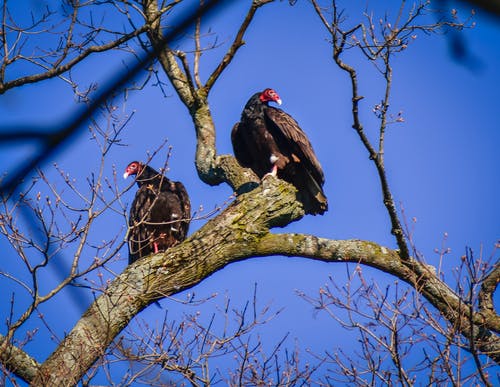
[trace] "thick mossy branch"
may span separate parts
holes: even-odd
[[[299,234],[270,234],[268,228],[284,226],[303,217],[303,210],[296,198],[296,191],[293,186],[269,176],[256,189],[241,195],[217,217],[211,220],[184,242],[165,253],[141,259],[129,267],[111,283],[106,292],[96,300],[61,344],[42,366],[33,385],[71,385],[77,382],[93,363],[103,354],[110,343],[138,312],[154,301],[164,296],[172,295],[194,286],[230,263],[250,258],[274,255],[299,256],[330,262],[355,262],[372,266],[401,278],[414,287],[442,312],[445,317],[466,337],[475,339],[475,346],[500,364],[500,340],[488,329],[489,321],[481,321],[482,316],[463,304],[457,296],[424,265],[411,259],[403,261],[396,250],[392,250],[371,242],[355,240],[338,241]]]
[[[207,103],[205,102],[193,111],[192,115],[197,138],[197,143],[195,161],[196,169],[201,180],[210,185],[217,185],[223,183],[228,183],[234,191],[239,193],[249,191],[243,187],[251,186],[252,188],[258,185],[260,181],[256,175],[249,169],[241,167],[234,157],[229,155],[217,155],[215,144],[215,126]]]
[[[242,194],[224,211],[218,216],[210,221],[183,243],[169,250],[167,254],[160,254],[140,260],[127,268],[91,306],[56,350],[42,365],[33,385],[53,385],[62,386],[75,384],[96,360],[105,353],[106,348],[135,315],[153,301],[168,295],[172,295],[195,285],[230,263],[253,256],[260,239],[267,235],[270,227],[284,226],[303,216],[303,210],[296,198],[296,191],[294,187],[280,180],[270,177],[265,179],[261,185],[249,193]]]
[[[356,240],[340,241],[299,234],[270,234],[270,228],[283,227],[303,216],[304,212],[294,187],[270,176],[261,182],[250,170],[241,167],[233,156],[217,154],[215,143],[216,131],[207,99],[211,88],[242,45],[244,35],[257,9],[272,0],[254,0],[250,10],[229,50],[203,87],[193,80],[182,55],[177,55],[162,42],[161,17],[156,0],[145,0],[143,6],[150,41],[158,50],[158,60],[181,100],[191,115],[197,136],[196,167],[201,180],[212,186],[226,182],[239,194],[233,203],[184,242],[164,253],[144,258],[129,266],[88,309],[73,329],[45,362],[40,365],[17,347],[9,346],[10,354],[2,353],[2,363],[22,378],[37,386],[68,386],[76,384],[108,347],[125,326],[143,309],[156,300],[179,292],[194,286],[230,263],[256,257],[279,255],[304,257],[327,262],[354,262],[371,266],[400,278],[412,286],[439,310],[463,336],[473,340],[475,346],[500,364],[500,341],[493,332],[500,332],[500,320],[493,310],[491,295],[500,281],[499,269],[490,275],[483,289],[484,296],[481,311],[477,312],[467,305],[425,265],[410,258],[401,232],[398,239],[402,252],[389,249],[372,242]],[[361,97],[354,93],[353,104],[356,130],[363,135],[363,128],[357,119],[358,102]],[[395,214],[392,197],[384,195],[388,201],[383,203]],[[376,152],[368,147],[370,155],[376,160]],[[393,220],[393,231],[402,229],[396,224]],[[356,84],[356,73],[351,80]]]
[[[442,281],[437,277],[433,269],[411,258],[403,259],[398,251],[389,249],[372,242],[356,240],[348,241],[339,241],[316,237],[311,235],[295,234],[269,234],[260,240],[259,253],[269,255],[301,256],[328,262],[337,261],[358,263],[371,266],[400,278],[409,284],[439,310],[442,315],[454,326],[456,330],[469,340],[473,340],[476,348],[485,353],[500,365],[500,338],[492,332],[500,333],[500,317],[493,313],[476,312],[468,305]]]
[[[491,272],[484,279],[481,285],[481,290],[479,296],[479,302],[480,310],[485,313],[491,313],[495,315],[495,309],[493,301],[493,295],[497,288],[500,283],[500,264],[498,261],[495,266]]]
[[[12,372],[25,381],[29,382],[34,379],[40,366],[38,362],[21,349],[7,342],[4,336],[0,334],[0,361],[5,368]]]

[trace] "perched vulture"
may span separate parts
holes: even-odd
[[[186,189],[182,183],[172,181],[152,168],[137,161],[133,161],[127,167],[123,176],[126,178],[131,175],[136,175],[136,181],[139,187],[130,209],[128,241],[129,249],[129,264],[145,256],[165,250],[183,241],[187,235],[191,213],[190,201]]]
[[[251,168],[260,179],[269,173],[294,185],[298,191],[298,198],[304,205],[305,212],[311,214],[323,214],[327,209],[327,199],[323,192],[324,176],[322,168],[306,135],[295,120],[288,114],[280,109],[268,106],[269,101],[273,101],[281,106],[281,99],[274,90],[269,88],[253,95],[248,101],[241,115],[241,121],[234,126],[231,134],[231,138],[235,155],[238,161],[242,166]]]

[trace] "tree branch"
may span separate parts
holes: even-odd
[[[268,234],[260,241],[259,252],[268,255],[300,256],[328,262],[337,261],[362,263],[398,277],[412,286],[443,314],[461,333],[470,340],[476,340],[478,348],[500,364],[500,352],[494,352],[500,350],[500,341],[496,335],[485,329],[489,329],[500,334],[500,317],[494,314],[485,315],[473,311],[470,305],[465,305],[461,298],[442,281],[425,265],[411,258],[403,261],[398,251],[392,250],[371,242],[357,240],[347,241],[339,241],[316,237],[311,235],[295,234]]]
[[[242,168],[234,158],[229,156],[218,156],[215,145],[216,139],[216,130],[207,100],[210,88],[233,58],[237,50],[241,46],[243,36],[257,9],[263,5],[274,0],[254,0],[233,44],[217,68],[211,76],[204,87],[195,90],[190,75],[187,71],[188,65],[184,61],[184,71],[175,59],[173,52],[169,47],[162,47],[157,53],[159,62],[164,70],[181,100],[188,109],[193,121],[197,138],[197,144],[195,160],[196,168],[200,179],[210,185],[216,185],[226,182],[237,192],[242,192],[254,187],[260,182],[256,175],[248,169]],[[157,15],[157,0],[150,0],[144,3],[144,11],[147,21],[151,28],[148,34],[154,46],[158,46],[161,41],[161,30]]]
[[[257,10],[265,4],[273,2],[275,0],[253,0],[250,8],[243,22],[240,27],[232,44],[222,60],[217,67],[209,77],[205,85],[205,89],[207,94],[211,89],[213,85],[217,80],[224,70],[230,63],[234,57],[239,48],[244,44],[243,38],[245,34],[248,27],[253,19],[255,14]]]
[[[81,54],[64,64],[49,68],[44,72],[15,79],[11,81],[0,83],[0,95],[13,88],[32,83],[36,83],[45,80],[59,76],[73,68],[76,65],[82,61],[91,54],[111,50],[136,37],[145,32],[149,26],[144,25],[134,31],[124,35],[118,39],[106,44],[91,46],[84,50]]]
[[[104,354],[106,349],[116,336],[130,321],[137,313],[156,300],[192,287],[207,277],[230,263],[254,256],[260,239],[267,234],[270,227],[283,226],[303,216],[303,210],[296,198],[296,191],[293,186],[274,178],[266,178],[263,184],[250,193],[240,195],[223,213],[211,220],[183,243],[171,249],[165,254],[160,254],[140,260],[126,269],[89,308],[56,350],[42,365],[32,385],[74,385],[95,361]]]
[[[290,185],[273,177],[264,179],[263,184],[249,193],[240,195],[223,213],[211,220],[183,243],[171,249],[167,253],[155,255],[138,261],[126,269],[91,306],[61,344],[42,366],[33,385],[64,385],[76,383],[87,369],[103,354],[110,343],[138,312],[154,301],[190,288],[230,263],[250,258],[274,255],[299,256],[329,262],[354,262],[369,265],[396,276],[413,286],[437,308],[465,336],[475,341],[478,349],[500,363],[500,339],[485,328],[488,322],[481,324],[482,316],[471,311],[470,306],[464,305],[456,294],[441,281],[424,265],[412,259],[403,261],[397,251],[389,249],[372,242],[356,240],[340,241],[299,234],[270,234],[268,228],[280,227],[300,218],[304,214],[300,204],[295,200],[296,190]]]
[[[157,0],[148,0],[143,3],[144,14],[146,19],[146,23],[149,27],[148,36],[152,44],[160,64],[172,83],[181,100],[190,111],[195,107],[196,96],[192,91],[189,80],[176,61],[175,56],[163,38],[161,27],[161,18],[159,17],[158,4]]]
[[[359,24],[347,31],[342,31],[339,26],[340,22],[339,15],[335,2],[333,2],[333,20],[332,27],[328,26],[321,10],[315,1],[313,4],[316,12],[332,36],[333,54],[333,59],[339,68],[348,73],[351,81],[352,105],[351,109],[353,120],[353,127],[357,133],[362,143],[369,154],[369,158],[373,161],[377,171],[381,185],[383,197],[383,202],[388,212],[391,223],[391,232],[395,237],[397,243],[400,250],[401,259],[407,259],[411,256],[406,242],[402,226],[398,216],[396,207],[387,179],[385,168],[383,161],[383,151],[387,109],[389,104],[390,89],[392,80],[391,76],[392,72],[389,63],[390,52],[388,48],[385,58],[386,69],[384,73],[386,85],[382,109],[382,121],[379,130],[379,151],[377,152],[373,146],[365,133],[359,117],[359,102],[364,98],[359,93],[357,71],[351,66],[341,59],[348,38],[357,30],[363,26]]]
[[[374,163],[378,174],[381,185],[383,197],[383,202],[388,212],[391,222],[391,232],[395,237],[403,259],[409,259],[410,253],[404,235],[403,229],[399,220],[395,203],[391,192],[389,186],[383,162],[383,158],[379,158],[379,154],[373,147],[365,133],[359,118],[359,101],[364,98],[358,94],[358,87],[357,74],[356,70],[341,60],[340,55],[341,51],[335,50],[334,59],[338,66],[349,74],[351,80],[352,90],[352,105],[353,127],[359,135],[361,141],[367,150],[370,158]],[[384,130],[381,127],[380,133],[383,139]],[[388,90],[385,95],[389,95]],[[380,150],[383,152],[383,148]],[[381,146],[383,145],[382,141]]]
[[[32,358],[24,351],[8,342],[4,336],[0,334],[0,348],[3,348],[0,352],[0,362],[10,371],[27,382],[31,382],[35,377],[39,369],[40,365],[36,360]]]
[[[493,301],[493,295],[495,291],[500,283],[500,262],[497,262],[494,268],[484,279],[481,284],[481,289],[478,296],[479,300],[479,308],[482,313],[489,315],[496,315],[494,306]]]

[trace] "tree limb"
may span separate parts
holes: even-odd
[[[32,385],[39,386],[46,385],[63,386],[76,384],[95,361],[105,353],[107,347],[136,314],[151,303],[165,296],[174,294],[193,286],[230,263],[254,256],[260,239],[267,234],[270,227],[283,226],[303,216],[303,210],[296,198],[296,190],[290,185],[275,178],[267,178],[263,184],[250,193],[240,195],[223,213],[211,220],[183,243],[171,249],[165,254],[158,254],[138,261],[126,269],[89,308],[51,356],[42,365]]]
[[[158,60],[181,100],[188,109],[193,121],[197,138],[197,145],[195,159],[196,169],[201,180],[210,185],[216,185],[226,182],[237,192],[244,192],[256,186],[259,182],[257,176],[250,170],[241,167],[233,157],[217,156],[215,143],[216,139],[216,130],[207,100],[208,94],[213,84],[233,58],[237,50],[242,44],[242,39],[247,28],[254,16],[257,9],[273,0],[254,0],[248,13],[239,30],[238,35],[219,65],[211,76],[204,87],[195,90],[193,82],[190,78],[190,74],[186,70],[188,64],[183,63],[184,71],[175,59],[175,55],[168,46],[159,47],[161,40],[161,30],[157,15],[157,9],[158,5],[156,0],[150,0],[144,3],[144,13],[150,26],[149,36],[154,47],[157,47],[157,54]]]
[[[487,314],[491,314],[496,315],[494,306],[493,301],[493,295],[495,291],[500,283],[500,264],[498,261],[494,268],[486,277],[482,282],[481,287],[479,294],[479,307],[481,312]]]
[[[296,197],[296,190],[290,185],[273,177],[264,179],[263,184],[251,192],[241,195],[219,216],[211,220],[183,243],[171,249],[166,254],[159,254],[143,259],[128,267],[88,309],[74,328],[41,367],[33,385],[70,385],[76,383],[87,369],[103,354],[110,343],[138,312],[154,301],[190,288],[230,263],[250,258],[274,255],[299,256],[327,262],[354,262],[369,265],[401,278],[419,291],[466,337],[475,340],[477,347],[497,362],[500,362],[500,339],[483,325],[476,322],[483,318],[461,302],[460,298],[440,280],[424,265],[412,259],[403,261],[396,250],[389,249],[372,242],[356,240],[339,241],[299,234],[270,234],[268,228],[280,227],[300,218],[304,213]]]
[[[95,45],[89,47],[76,57],[64,64],[57,64],[57,66],[47,68],[45,72],[22,77],[6,82],[0,82],[0,95],[13,88],[32,83],[35,83],[62,75],[71,69],[90,55],[94,53],[102,52],[111,50],[136,37],[143,33],[148,29],[147,25],[144,25],[134,31],[124,35],[118,39],[103,45]]]
[[[347,241],[339,241],[316,237],[311,235],[295,234],[268,234],[260,241],[259,252],[268,255],[300,256],[327,262],[337,261],[346,262],[354,262],[367,265],[393,275],[403,280],[412,286],[440,311],[443,316],[448,319],[463,336],[476,342],[476,347],[500,364],[500,339],[490,331],[500,333],[500,317],[493,313],[488,314],[474,311],[470,305],[466,305],[461,298],[436,276],[433,270],[412,258],[402,259],[399,251],[388,249],[375,243],[357,240]]]
[[[40,365],[36,360],[32,358],[25,352],[21,349],[9,343],[3,335],[0,335],[0,348],[3,348],[0,352],[0,362],[9,370],[28,383],[33,380],[38,372]]]

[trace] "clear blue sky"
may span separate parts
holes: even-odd
[[[444,233],[448,235],[445,246],[451,249],[443,264],[449,271],[458,264],[466,246],[489,256],[500,237],[500,186],[498,145],[500,141],[498,100],[500,53],[500,22],[477,13],[476,27],[461,34],[466,47],[476,66],[472,67],[451,57],[448,36],[427,36],[422,34],[394,60],[393,112],[403,111],[404,123],[390,126],[387,133],[386,165],[395,200],[404,206],[408,218],[416,218],[414,242],[430,264],[439,264],[434,249],[441,247]],[[395,247],[374,169],[351,126],[349,79],[333,63],[326,32],[305,1],[299,1],[293,8],[280,1],[260,10],[245,39],[246,43],[216,85],[209,99],[217,128],[218,153],[231,153],[230,132],[250,94],[267,87],[275,88],[283,100],[282,108],[291,114],[308,134],[325,171],[325,191],[331,208],[324,216],[309,216],[277,232],[304,232],[334,239],[356,239],[371,240],[389,247]],[[290,331],[289,347],[293,347],[295,337],[301,347],[321,351],[342,345],[339,327],[295,295],[296,289],[314,295],[331,275],[341,286],[346,280],[345,264],[326,264],[298,258],[269,257],[250,260],[231,265],[192,289],[201,299],[215,292],[221,294],[214,302],[220,306],[227,292],[236,307],[251,298],[254,283],[258,284],[259,302],[285,310],[261,332],[276,341]],[[167,86],[168,98],[164,98],[158,89],[149,85],[143,90],[131,94],[125,108],[126,113],[136,112],[122,137],[126,146],[113,149],[106,173],[111,177],[113,163],[120,173],[130,161],[144,158],[165,138],[173,148],[169,176],[186,184],[194,210],[201,206],[208,210],[223,203],[231,194],[229,186],[209,187],[198,179],[194,165],[195,134],[188,114],[171,88]],[[0,97],[0,124],[27,123],[50,125],[67,117],[76,106],[70,88],[60,80],[53,80],[13,90]],[[57,155],[48,165],[55,161],[82,183],[99,162],[91,157],[96,150],[84,131],[72,146]],[[361,116],[367,133],[376,135],[376,123],[370,110],[382,97],[381,83],[373,69],[354,56],[352,64],[361,66],[360,93],[366,97],[361,104]],[[104,82],[120,63],[121,58],[106,55],[89,59],[74,73],[84,84]],[[225,48],[246,10],[239,1],[210,23]],[[47,312],[47,320],[56,325],[58,332],[68,331],[86,306],[70,305],[65,319]],[[199,308],[178,305],[164,300],[163,305],[175,319],[199,309],[210,319],[213,302]],[[94,239],[100,240],[124,226],[118,216],[111,216],[95,230]],[[206,76],[222,53],[218,50],[205,54],[201,77]],[[395,280],[383,273],[365,269],[366,276],[383,287]],[[3,174],[23,152],[2,150]],[[40,339],[40,344],[26,347],[41,359],[54,349]],[[151,322],[163,320],[163,311],[153,306],[139,316]],[[126,266],[127,253],[124,248],[122,259],[111,267],[118,273]],[[366,2],[355,2],[346,15],[357,20],[359,12],[356,8]],[[60,296],[52,306],[56,310],[68,302]],[[191,233],[202,226],[205,219],[192,222]],[[153,166],[160,167],[164,161],[164,153],[156,157]],[[14,258],[4,255],[2,262],[9,267]],[[10,293],[0,277],[3,298]],[[131,189],[124,199],[130,203],[135,192]],[[0,238],[0,250],[4,250],[5,240]],[[1,305],[2,317],[7,312],[6,305]]]

